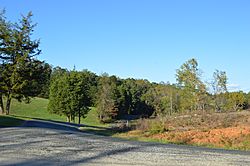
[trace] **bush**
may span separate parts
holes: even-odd
[[[149,130],[150,133],[153,134],[162,133],[166,131],[165,127],[163,122],[159,121],[150,121]]]
[[[111,125],[112,130],[116,131],[121,132],[129,131],[131,128],[128,123],[128,121],[117,121],[117,123]]]
[[[140,119],[137,124],[136,129],[139,130],[146,132],[149,132],[149,134],[153,134],[162,133],[166,131],[168,131],[165,127],[165,120],[157,118],[155,119]]]

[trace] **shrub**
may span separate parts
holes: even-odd
[[[162,133],[168,130],[165,129],[164,122],[162,121],[150,121],[149,130],[150,133],[153,134]]]

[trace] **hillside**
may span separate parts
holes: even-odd
[[[18,102],[17,100],[13,100],[11,104],[11,110],[10,114],[18,117],[25,118],[34,118],[50,120],[63,121],[67,120],[66,119],[65,117],[53,114],[50,114],[47,109],[48,101],[47,99],[37,98],[33,98],[29,104],[23,103]]]
[[[10,114],[18,118],[26,118],[24,119],[31,118],[48,120],[60,121],[64,122],[66,121],[66,117],[64,116],[60,116],[55,114],[51,114],[47,109],[48,101],[49,103],[48,99],[37,98],[33,98],[29,104],[21,103],[16,100],[13,100],[11,104],[11,110]],[[82,118],[81,123],[83,124],[97,126],[103,126],[103,124],[102,124],[98,121],[96,109],[94,108],[92,108],[88,113],[86,116],[86,118]],[[76,118],[76,122],[78,121]]]

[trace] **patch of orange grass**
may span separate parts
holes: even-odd
[[[179,132],[170,132],[159,134],[154,135],[151,137],[158,139],[165,139],[169,141],[176,142],[180,142],[188,144],[207,144],[214,145],[220,147],[226,146],[224,145],[231,143],[229,144],[239,143],[241,142],[243,137],[250,135],[250,126],[239,126],[235,127],[231,127],[218,129],[212,129],[208,131],[204,132],[205,131],[199,131],[195,130]]]

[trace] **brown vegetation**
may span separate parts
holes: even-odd
[[[141,136],[164,141],[183,144],[201,145],[226,148],[233,149],[250,150],[250,111],[243,111],[241,112],[222,113],[200,114],[196,114],[184,115],[175,117],[173,116],[166,118],[159,118],[148,120],[141,120],[139,121],[135,131],[131,131],[127,136]]]

